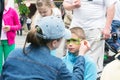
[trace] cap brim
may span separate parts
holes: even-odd
[[[71,38],[71,31],[69,29],[65,29],[64,37],[62,38],[69,39]]]

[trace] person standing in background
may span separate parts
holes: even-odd
[[[90,43],[92,51],[93,49],[92,53],[90,50],[87,54],[91,56],[94,60],[97,66],[98,74],[98,78],[103,68],[104,52],[105,39],[108,39],[110,36],[111,26],[112,20],[114,16],[114,13],[116,0],[64,0],[63,5],[65,9],[69,10],[73,10],[73,15],[71,25],[70,29],[71,28],[75,26],[80,26],[84,29],[86,36],[87,39]],[[102,41],[101,39],[102,37]]]
[[[3,14],[2,23],[1,40],[0,38],[1,42],[0,49],[0,72],[1,74],[2,67],[3,61],[4,63],[3,59],[6,60],[6,59],[9,54],[15,47],[15,41],[16,31],[20,29],[21,27],[17,12],[12,8],[7,5],[8,4],[8,0],[5,0],[4,4],[5,6]]]
[[[24,23],[25,21],[24,22],[24,18],[21,14],[19,21],[20,20],[21,25],[21,29],[17,31],[17,35],[18,35],[22,36],[23,32],[22,33]]]
[[[28,16],[26,21],[27,27],[27,29],[30,30],[31,29],[31,25],[32,21]]]
[[[119,53],[120,53],[120,1],[118,0],[115,5],[115,14],[111,25],[112,29],[111,31],[112,37],[110,39],[106,40],[111,47],[112,45],[113,50],[114,48],[116,52]]]

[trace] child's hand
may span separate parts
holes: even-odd
[[[5,27],[4,25],[2,29],[6,32],[10,31],[10,26],[9,25],[5,25]]]
[[[89,49],[90,51],[90,45],[88,41],[87,40],[83,40],[81,43],[79,50],[79,55],[84,55]]]

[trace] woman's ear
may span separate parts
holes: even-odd
[[[51,47],[52,49],[56,49],[57,47],[57,40],[53,40],[51,43]]]
[[[54,40],[49,43],[50,47],[53,49],[54,49],[58,48],[61,42],[62,38],[58,40]]]
[[[57,40],[53,40],[52,43],[51,43],[53,48],[55,49],[57,46]]]

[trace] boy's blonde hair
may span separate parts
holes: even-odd
[[[70,29],[71,33],[73,33],[79,37],[81,39],[85,39],[85,34],[84,30],[80,27],[74,27]]]

